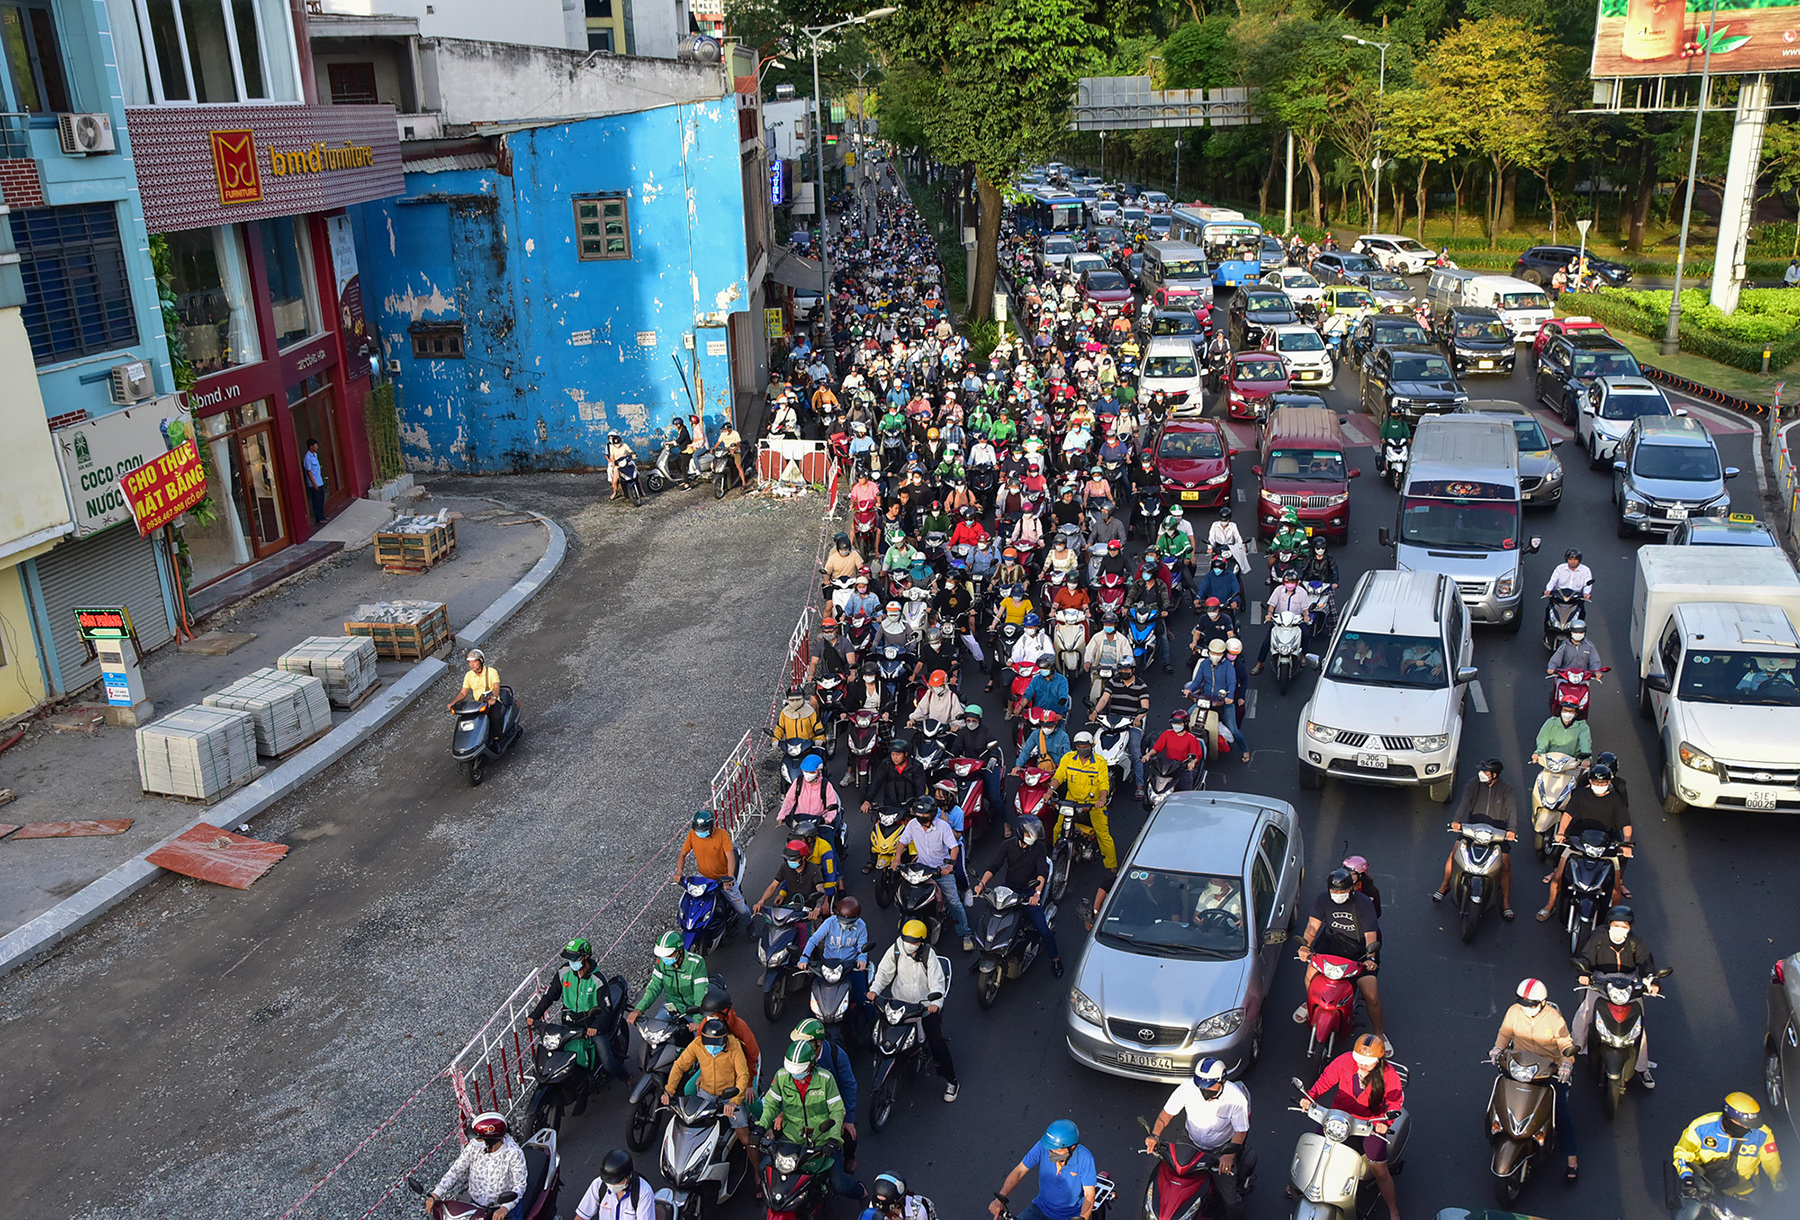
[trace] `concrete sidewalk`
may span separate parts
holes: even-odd
[[[352,713],[334,709],[332,732],[281,763],[261,759],[268,772],[251,785],[209,807],[142,795],[137,772],[134,730],[101,725],[88,731],[56,727],[94,719],[97,702],[32,722],[25,738],[0,756],[0,786],[15,790],[17,801],[0,808],[0,819],[10,823],[128,817],[134,821],[127,833],[104,837],[0,841],[0,970],[32,955],[79,927],[160,871],[140,858],[199,820],[234,828],[315,775],[405,708],[447,665],[437,657],[421,662],[381,662],[381,684],[368,702]],[[252,670],[269,665],[305,636],[339,635],[360,604],[399,598],[444,601],[460,645],[482,637],[520,605],[555,568],[533,572],[540,561],[561,560],[562,531],[545,519],[472,497],[430,497],[404,504],[402,512],[457,512],[457,556],[422,574],[390,575],[375,566],[368,535],[388,518],[360,523],[339,554],[211,619],[205,626],[216,632],[253,633],[255,638],[223,656],[167,647],[145,659],[145,686],[160,716],[194,703]]]

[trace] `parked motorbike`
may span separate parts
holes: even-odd
[[[1638,1070],[1644,1041],[1644,999],[1649,995],[1648,986],[1672,974],[1672,968],[1665,968],[1646,976],[1624,973],[1597,973],[1591,976],[1588,989],[1599,994],[1587,1054],[1591,1071],[1602,1092],[1603,1106],[1609,1119],[1614,1118],[1625,1092]]]
[[[681,1052],[694,1036],[688,1022],[664,1006],[645,1013],[635,1024],[640,1040],[638,1060],[640,1074],[631,1091],[626,1136],[628,1146],[635,1152],[645,1152],[651,1145],[662,1114],[661,1095],[667,1084],[671,1068]]]
[[[676,441],[667,439],[660,447],[652,469],[644,473],[643,480],[646,487],[651,493],[660,493],[672,484],[681,483],[685,486],[692,485],[687,475],[676,472],[681,462],[681,451]]]
[[[607,1037],[614,1053],[622,1063],[629,1050],[629,1027],[622,1018],[629,995],[624,978],[616,975],[606,980],[600,1007],[574,1021],[571,1014],[563,1013],[559,1021],[538,1023],[534,1030],[532,1050],[536,1084],[526,1110],[532,1131],[548,1128],[559,1131],[564,1112],[582,1113],[594,1088],[607,1079],[594,1040]],[[591,1039],[585,1031],[590,1028],[596,1031]]]
[[[1303,627],[1306,621],[1305,616],[1293,611],[1277,612],[1272,621],[1269,652],[1278,691],[1285,696],[1303,664]]]
[[[540,1128],[520,1145],[526,1161],[526,1185],[523,1214],[526,1220],[555,1220],[560,1189],[560,1159],[556,1130]],[[428,1214],[430,1220],[489,1220],[493,1210],[463,1200],[442,1200],[434,1204]],[[408,1175],[404,1181],[413,1193],[423,1196],[429,1193],[428,1188],[414,1176]],[[518,1200],[510,1190],[499,1197],[498,1203],[510,1205]]]
[[[1496,1181],[1497,1202],[1508,1208],[1516,1201],[1533,1169],[1534,1158],[1543,1150],[1555,1147],[1557,1118],[1553,1082],[1555,1069],[1545,1064],[1529,1062],[1509,1051],[1503,1052],[1497,1065],[1500,1069],[1490,1093],[1485,1124],[1493,1151],[1491,1169]]]
[[[927,944],[936,944],[944,923],[942,894],[936,882],[940,874],[936,869],[911,861],[899,866],[899,882],[896,899],[900,909],[900,920],[902,924],[911,919],[918,919],[927,925]]]
[[[1365,1192],[1374,1195],[1374,1178],[1367,1159],[1348,1140],[1376,1134],[1377,1120],[1355,1117],[1342,1110],[1332,1109],[1306,1096],[1305,1087],[1298,1079],[1291,1081],[1300,1095],[1294,1108],[1320,1127],[1320,1131],[1304,1133],[1298,1141],[1290,1170],[1290,1194],[1305,1200],[1295,1209],[1296,1220],[1353,1220],[1371,1214],[1376,1200],[1364,1198]],[[1410,1120],[1408,1113],[1400,1112],[1387,1135],[1390,1173],[1400,1172]],[[1404,1075],[1404,1069],[1393,1063],[1395,1069]]]
[[[460,702],[450,713],[457,718],[451,745],[452,759],[464,769],[470,786],[479,786],[485,776],[487,760],[501,758],[522,736],[521,712],[510,687],[502,685],[500,689],[501,727],[496,736],[489,714],[469,701]]]
[[[1573,756],[1560,753],[1542,754],[1541,770],[1534,782],[1532,794],[1534,849],[1540,863],[1550,855],[1551,836],[1558,823],[1579,776],[1581,761]]]
[[[1316,970],[1307,988],[1307,1025],[1310,1031],[1307,1052],[1309,1071],[1316,1077],[1337,1055],[1340,1041],[1348,1040],[1352,1029],[1357,992],[1355,981],[1364,970],[1360,961],[1315,952],[1310,960]]]
[[[759,961],[764,968],[762,982],[765,1017],[771,1022],[779,1021],[785,1010],[790,991],[796,986],[797,964],[809,932],[808,916],[818,900],[816,895],[807,897],[804,902],[770,907],[765,910],[757,948]]]
[[[1543,640],[1546,651],[1554,653],[1558,646],[1568,638],[1570,622],[1578,618],[1585,619],[1587,599],[1582,593],[1567,589],[1557,589],[1548,597],[1546,607]]]
[[[1486,911],[1492,906],[1503,857],[1504,829],[1483,823],[1466,823],[1450,832],[1458,837],[1452,853],[1452,892],[1460,922],[1461,939],[1465,944],[1471,941]]]
[[[1602,921],[1611,904],[1616,859],[1622,847],[1602,830],[1588,829],[1563,844],[1568,856],[1563,885],[1559,896],[1557,916],[1566,927],[1569,954],[1578,954]]]
[[[1005,886],[996,884],[989,887],[980,895],[978,912],[971,922],[971,931],[979,956],[976,963],[976,993],[979,1006],[984,1010],[991,1008],[998,996],[1003,979],[1020,979],[1042,950],[1042,940],[1024,908],[1028,898]],[[1057,907],[1052,903],[1045,907],[1046,920],[1054,927]]]
[[[1587,720],[1591,683],[1611,669],[1606,665],[1596,670],[1564,669],[1553,671],[1554,682],[1550,698],[1550,711],[1554,716],[1565,705],[1574,705],[1578,719]]]
[[[735,473],[731,453],[724,446],[715,446],[708,449],[698,450],[690,457],[695,482],[710,482],[714,485],[715,499],[723,499],[728,489],[728,481]]]
[[[685,948],[705,955],[710,953],[726,939],[735,920],[735,914],[725,896],[722,881],[695,874],[685,877],[679,907],[679,919]]]

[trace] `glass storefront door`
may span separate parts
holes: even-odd
[[[322,374],[306,378],[303,382],[288,387],[285,392],[295,441],[295,452],[305,454],[309,440],[317,440],[320,445],[321,469],[326,481],[326,498],[327,516],[333,515],[349,502],[348,481],[344,476],[335,427],[335,395],[327,376]]]
[[[182,531],[188,547],[189,585],[197,588],[285,547],[291,542],[281,501],[274,425],[267,400],[209,415],[196,422],[204,444],[210,497],[203,514],[189,513]]]

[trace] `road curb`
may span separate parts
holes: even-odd
[[[248,823],[347,755],[404,711],[451,666],[442,659],[431,658],[421,662],[319,740],[255,782],[203,812],[180,829],[0,939],[0,975],[8,972],[49,950],[149,884],[165,871],[145,858],[202,822],[232,830]],[[547,584],[567,553],[566,535],[559,525],[540,514],[532,514],[549,532],[550,543],[542,557],[529,571],[457,636],[471,647],[488,638]]]

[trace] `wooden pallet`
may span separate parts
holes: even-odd
[[[305,748],[315,743],[329,733],[334,726],[328,724],[313,734],[278,754],[271,756],[262,756],[276,762],[284,761]]]
[[[378,679],[348,704],[340,704],[333,701],[331,705],[334,711],[353,712],[365,705],[384,684],[382,680]]]
[[[392,574],[415,574],[423,572],[452,557],[456,549],[455,521],[451,521],[424,533],[376,532],[373,537],[374,554],[377,565]]]
[[[446,605],[440,604],[417,623],[345,622],[345,635],[369,637],[374,643],[379,657],[391,660],[423,660],[447,646],[454,639],[448,625]]]
[[[228,797],[266,774],[267,768],[259,764],[249,773],[231,785],[210,797],[196,797],[183,794],[157,792],[146,789],[141,789],[144,796],[201,806],[210,806]]]

